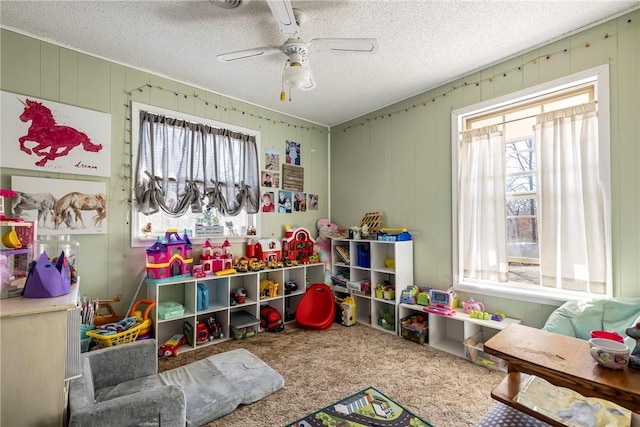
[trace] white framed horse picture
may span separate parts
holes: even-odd
[[[38,235],[97,234],[105,234],[107,230],[107,205],[106,182],[97,182],[18,176],[11,176],[11,186],[16,195],[11,200],[11,207],[10,216],[38,222]]]
[[[2,91],[0,95],[1,99],[1,141],[2,157],[0,163],[2,167],[61,173],[110,177],[111,115],[106,113],[13,93]]]

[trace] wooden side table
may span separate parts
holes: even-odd
[[[498,387],[491,392],[493,398],[550,424],[559,426],[563,425],[512,400],[527,381],[529,375],[535,375],[557,386],[569,388],[585,396],[602,398],[618,404],[633,411],[632,426],[640,426],[640,370],[628,368],[621,370],[613,370],[600,366],[591,358],[587,341],[513,323],[487,341],[484,346],[484,351],[505,360],[508,364],[509,373]]]

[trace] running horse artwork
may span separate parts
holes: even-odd
[[[102,144],[94,144],[86,134],[71,127],[57,124],[52,114],[51,110],[39,102],[26,99],[26,102],[19,99],[24,106],[24,111],[19,117],[22,122],[32,121],[27,134],[19,138],[20,150],[30,155],[33,153],[42,158],[34,164],[43,168],[48,161],[65,156],[74,148],[81,145],[84,150],[90,152],[99,152],[103,148]],[[31,149],[24,146],[27,141],[35,142],[37,145]]]
[[[53,222],[56,230],[64,222],[68,228],[76,228],[79,221],[83,229],[85,227],[81,211],[96,210],[96,215],[92,217],[94,227],[99,227],[106,216],[106,196],[103,194],[86,194],[78,192],[72,192],[65,195],[58,200],[55,205],[54,210]],[[70,216],[73,214],[75,219]]]

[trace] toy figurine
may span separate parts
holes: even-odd
[[[629,367],[633,368],[640,369],[640,321],[634,326],[630,327],[625,330],[625,333],[630,337],[636,339],[636,345],[631,354],[629,361]]]

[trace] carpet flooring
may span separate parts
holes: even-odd
[[[454,427],[473,426],[496,402],[490,398],[490,392],[506,376],[502,372],[490,370],[467,360],[429,347],[405,340],[398,336],[359,324],[349,327],[336,324],[325,330],[306,330],[288,322],[284,331],[277,333],[263,332],[244,340],[230,340],[159,360],[159,370],[164,371],[215,354],[237,348],[245,348],[263,360],[281,374],[285,380],[284,388],[253,404],[240,407],[233,412],[208,424],[207,427],[265,427],[284,426],[333,403],[340,397],[351,395],[370,386],[383,391],[413,413],[439,427]]]

